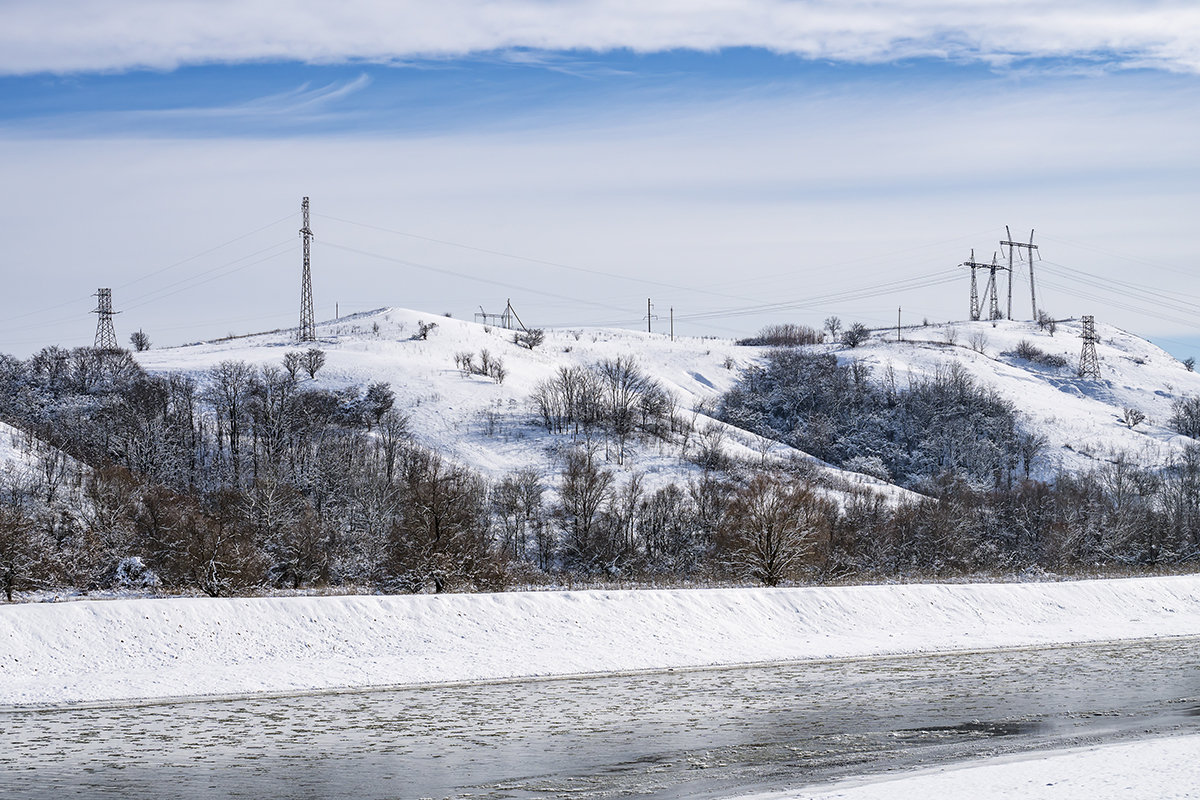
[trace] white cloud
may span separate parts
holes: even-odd
[[[1200,9],[1194,2],[1173,0],[1131,3],[1119,0],[851,0],[501,0],[344,0],[334,3],[323,0],[121,0],[6,0],[0,30],[0,72],[12,74],[150,68],[171,69],[185,64],[280,59],[327,63],[354,60],[387,61],[423,57],[448,57],[513,48],[601,51],[622,48],[648,52],[679,48],[706,50],[740,46],[759,47],[808,58],[877,63],[922,55],[1003,65],[1029,58],[1087,59],[1115,67],[1146,67],[1185,72],[1200,72]]]

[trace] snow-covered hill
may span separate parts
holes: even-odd
[[[531,351],[514,343],[511,330],[396,308],[373,311],[318,325],[316,345],[326,353],[326,364],[312,385],[330,389],[387,381],[396,395],[396,405],[410,417],[410,430],[418,441],[495,479],[520,467],[535,466],[552,478],[559,468],[554,454],[556,440],[539,426],[530,398],[537,385],[565,367],[592,365],[603,359],[629,357],[675,396],[679,414],[693,423],[698,433],[709,427],[721,430],[723,448],[730,456],[754,460],[809,456],[712,419],[719,397],[736,383],[743,368],[761,359],[764,349],[740,346],[728,340],[669,336],[615,329],[547,330],[544,343]],[[224,360],[240,360],[256,365],[281,365],[286,351],[300,349],[292,330],[144,352],[136,355],[142,366],[152,373],[179,370],[200,374]],[[647,489],[686,480],[701,469],[686,459],[681,445],[658,442],[637,446],[634,456],[608,468],[642,473]],[[484,351],[502,361],[506,374],[502,383],[482,375],[465,375],[456,364],[456,355],[470,352],[477,362]],[[830,475],[894,498],[908,494],[871,478],[817,464]],[[415,337],[422,323],[437,323],[424,340]]]
[[[319,324],[317,345],[328,358],[313,384],[329,389],[389,382],[417,440],[494,478],[521,467],[536,466],[551,478],[556,471],[555,442],[538,424],[530,398],[537,385],[563,369],[628,355],[675,396],[680,413],[690,418],[698,429],[720,429],[728,454],[748,461],[809,456],[711,419],[720,396],[736,383],[744,367],[761,362],[767,350],[714,338],[682,338],[616,329],[547,330],[544,344],[531,351],[514,343],[511,330],[393,307]],[[815,346],[870,365],[877,381],[892,371],[898,383],[957,364],[1014,404],[1024,422],[1048,441],[1036,471],[1047,478],[1061,468],[1086,471],[1123,452],[1144,466],[1163,465],[1189,441],[1165,427],[1175,398],[1200,394],[1200,378],[1158,347],[1114,327],[1097,324],[1101,380],[1076,378],[1081,328],[1079,321],[1062,321],[1053,335],[1030,322],[953,322],[903,330],[901,342],[894,331],[878,331],[856,349],[833,344]],[[286,351],[300,349],[291,330],[142,352],[137,360],[151,372],[179,370],[202,374],[225,359],[280,366]],[[689,478],[698,471],[678,444],[644,443],[619,469],[644,473],[647,489]],[[468,352],[478,361],[482,351],[502,361],[506,374],[502,383],[482,375],[463,375],[455,357]],[[1023,339],[1041,351],[1066,358],[1066,367],[1049,367],[1012,355]],[[827,473],[896,498],[905,494],[871,478],[820,466]],[[1141,410],[1147,419],[1132,429],[1121,421],[1124,408]],[[415,337],[422,323],[437,323],[425,339]]]
[[[1024,425],[1045,437],[1048,443],[1036,472],[1050,478],[1059,470],[1088,471],[1124,452],[1135,463],[1149,467],[1161,466],[1192,441],[1167,427],[1174,402],[1180,397],[1200,395],[1200,376],[1161,349],[1129,332],[1096,322],[1100,380],[1077,378],[1082,328],[1079,320],[1060,321],[1053,335],[1032,322],[1002,320],[948,323],[901,330],[899,343],[896,330],[875,332],[868,341],[854,350],[840,349],[839,358],[857,358],[872,366],[877,379],[891,366],[901,387],[911,376],[928,375],[957,362],[975,379],[1013,403]],[[1023,340],[1041,352],[1066,359],[1066,367],[1048,366],[1021,358],[1014,353]],[[1131,428],[1122,419],[1126,408],[1142,412],[1147,419]]]

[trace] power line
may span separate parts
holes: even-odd
[[[118,286],[117,288],[125,288],[192,261],[196,260],[256,234],[292,218],[294,214],[290,213],[274,221],[247,233],[238,236],[214,247],[141,276]]]
[[[154,270],[117,286],[120,290],[202,257],[242,240],[276,225],[292,217],[291,213],[260,227],[196,254]],[[7,317],[6,321],[10,322],[44,314],[48,312],[71,306],[77,306],[95,294],[89,294],[53,305]],[[66,321],[74,316],[59,321]],[[126,305],[127,310],[132,306]]]
[[[758,302],[757,299],[706,290],[692,286],[683,286],[601,270],[582,267],[485,248],[393,229],[321,214],[315,214],[320,218],[411,238],[477,252],[575,272],[609,278],[614,278],[641,284],[726,298]]]
[[[957,267],[910,278],[894,280],[882,284],[791,301],[748,307],[721,309],[684,315],[677,315],[677,319],[693,321],[712,318],[744,316],[794,310],[835,303],[851,302],[901,292],[947,284],[956,281],[959,275]]]
[[[126,306],[126,311],[156,302],[179,293],[220,279],[294,251],[294,240],[291,238],[188,277],[184,278],[140,296]],[[215,275],[212,274],[250,258],[270,251],[278,251],[257,260],[246,263]],[[213,276],[203,280],[196,279],[209,275]],[[179,287],[169,292],[164,290]]]
[[[324,246],[330,247],[368,257],[454,277],[497,286],[508,289],[546,296],[576,304],[582,304],[610,310],[624,311],[624,309],[606,304],[526,287],[507,282],[490,279],[385,255],[371,252],[325,240]]]

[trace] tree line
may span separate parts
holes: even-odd
[[[865,368],[795,352],[774,354],[725,397],[719,412],[729,421],[781,439],[839,463],[876,469],[923,492],[907,501],[888,501],[874,490],[833,484],[809,463],[733,457],[723,445],[723,427],[713,423],[697,431],[698,410],[680,410],[673,396],[628,358],[563,369],[534,389],[525,423],[545,428],[558,455],[553,471],[521,468],[492,480],[415,442],[390,387],[383,383],[329,390],[299,370],[227,360],[200,374],[148,375],[128,356],[46,350],[26,360],[0,356],[0,417],[17,427],[31,466],[0,475],[0,583],[7,594],[40,587],[197,591],[215,595],[339,586],[390,592],[496,590],[513,586],[623,581],[656,584],[865,580],[889,577],[938,577],[1035,568],[1070,571],[1179,563],[1200,555],[1200,448],[1191,448],[1160,470],[1147,470],[1120,456],[1091,474],[1032,481],[1028,467],[1038,454],[1006,405],[955,370],[904,386],[870,380]],[[637,440],[669,446],[690,464],[673,483],[639,473],[624,465]]]

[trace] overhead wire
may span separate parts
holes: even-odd
[[[351,253],[449,276],[521,291],[575,303],[579,303],[609,310],[623,311],[624,309],[606,304],[537,289],[508,282],[491,279],[386,255],[363,250],[324,239],[323,245]]]
[[[412,233],[323,214],[313,213],[316,217],[429,242],[467,250],[590,275],[633,282],[645,285],[695,293],[713,295],[730,299],[738,299],[750,302],[758,302],[755,298],[751,298],[710,291],[692,286],[683,286],[614,272],[583,267],[510,253]]]
[[[295,216],[293,212],[244,234],[242,234],[201,252],[149,272],[115,287],[118,289],[125,288],[174,268],[203,257],[279,224],[284,221]],[[80,297],[50,306],[6,317],[6,322],[17,321],[81,303],[94,296],[94,292]],[[40,325],[22,325],[21,328],[34,328],[56,323],[44,323]]]

